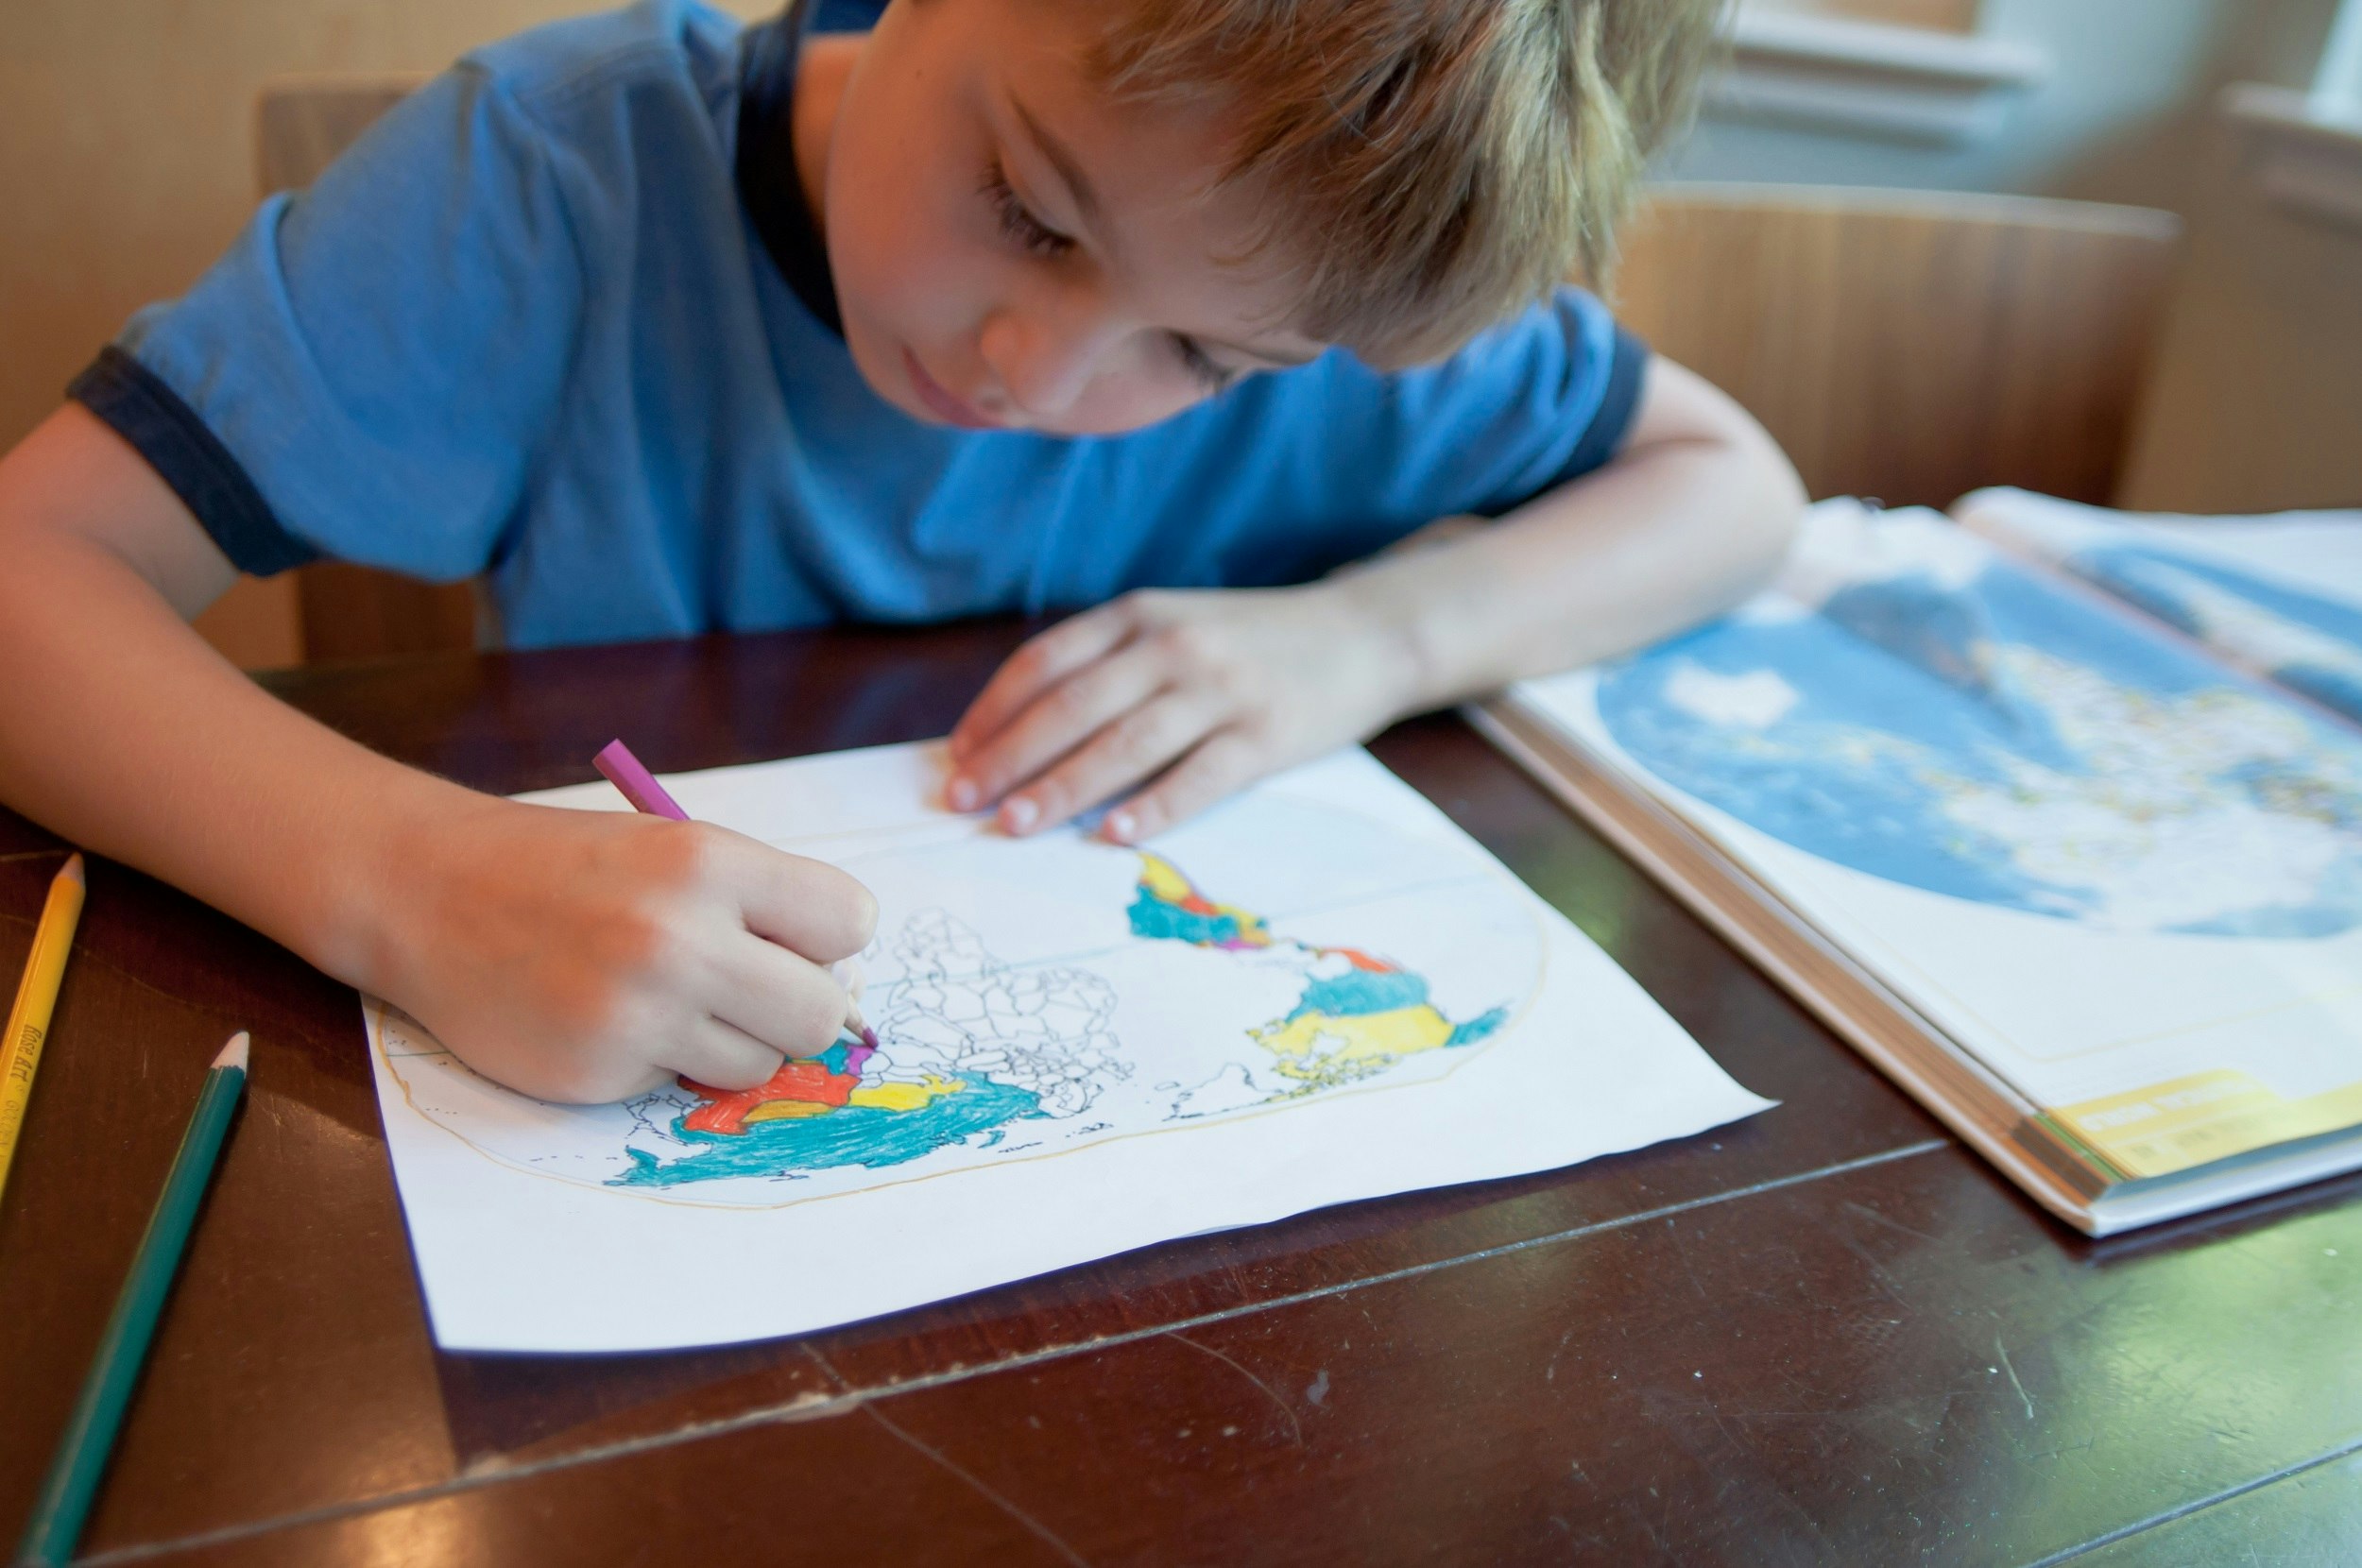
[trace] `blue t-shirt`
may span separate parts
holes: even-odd
[[[935,428],[911,420],[866,387],[830,317],[787,281],[814,257],[781,256],[778,225],[757,223],[741,193],[795,184],[777,161],[745,168],[741,116],[756,30],[681,0],[548,26],[473,54],[388,113],[304,195],[272,196],[226,256],[182,299],[145,309],[72,390],[145,454],[240,569],[264,574],[324,555],[445,581],[488,572],[508,642],[531,646],[858,621],[904,622],[1084,605],[1137,587],[1256,586],[1308,580],[1449,513],[1497,513],[1609,459],[1630,420],[1643,354],[1590,296],[1569,288],[1437,366],[1383,375],[1337,351],[1301,368],[1256,376],[1166,423],[1126,435],[1079,438]]]

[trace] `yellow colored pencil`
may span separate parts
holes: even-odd
[[[72,942],[85,898],[86,883],[82,855],[74,853],[51,883],[25,972],[0,1040],[0,1191],[4,1191]]]

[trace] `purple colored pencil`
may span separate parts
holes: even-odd
[[[593,758],[594,767],[641,812],[685,822],[691,820],[686,812],[619,738],[611,741]],[[856,1003],[847,1024],[870,1052],[879,1047],[878,1035],[863,1021]]]
[[[686,812],[620,739],[612,741],[593,758],[594,767],[617,788],[635,809],[642,812],[679,821],[690,821]]]

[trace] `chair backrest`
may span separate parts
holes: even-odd
[[[479,584],[430,584],[368,568],[334,563],[304,568],[296,572],[302,649],[309,661],[471,648],[477,639],[481,595]],[[418,74],[282,80],[265,86],[257,101],[256,172],[262,193],[307,185],[376,119],[428,78]]]
[[[1658,349],[1725,389],[1752,411],[1789,452],[1814,497],[1847,494],[1941,506],[1978,486],[2010,485],[2098,503],[2112,500],[2178,254],[2179,220],[2163,212],[2031,198],[1814,187],[1669,185],[1657,191],[1629,236],[1617,282],[1620,316]]]

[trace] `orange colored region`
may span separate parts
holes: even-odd
[[[687,1130],[727,1135],[744,1133],[746,1122],[773,1119],[789,1115],[812,1115],[845,1105],[861,1082],[859,1075],[830,1073],[821,1062],[789,1059],[766,1082],[750,1089],[731,1093],[682,1078],[681,1084],[709,1102],[690,1112],[682,1120]],[[780,1102],[794,1102],[813,1107],[812,1111],[791,1111],[784,1104],[777,1111],[762,1114],[762,1108]]]
[[[1358,950],[1346,947],[1322,948],[1324,954],[1335,953],[1345,957],[1354,968],[1368,972],[1392,973],[1396,971],[1397,966],[1385,960],[1373,957]]]

